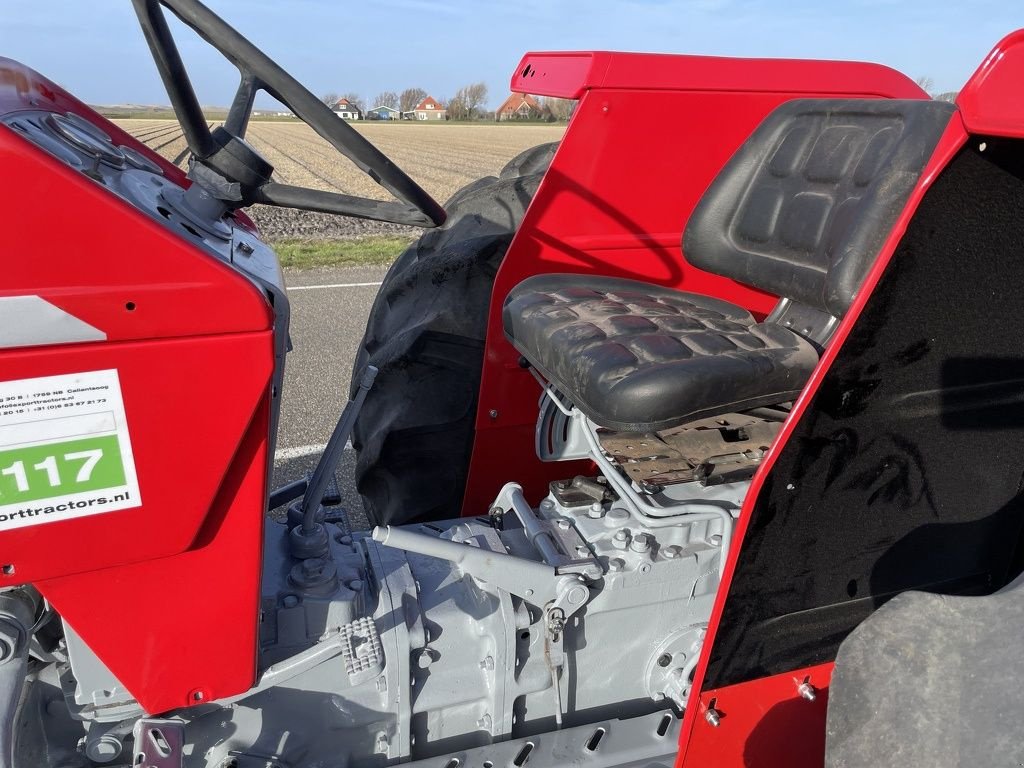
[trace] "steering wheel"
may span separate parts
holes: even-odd
[[[253,44],[197,0],[132,0],[146,39],[195,161],[190,175],[230,209],[256,203],[331,213],[423,227],[439,226],[445,219],[444,209],[394,163]],[[252,112],[254,99],[260,89],[270,94],[398,200],[389,202],[283,184],[272,181],[273,167],[244,138]],[[209,129],[163,13],[163,5],[238,68],[241,80],[223,127]]]

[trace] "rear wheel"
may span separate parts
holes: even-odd
[[[530,148],[509,162],[498,177],[484,177],[458,191],[445,206],[449,217],[442,228],[427,232],[401,254],[386,275],[372,309],[354,369],[353,382],[368,363],[380,370],[354,428],[353,442],[357,451],[356,484],[371,519],[381,524],[442,519],[459,515],[472,446],[488,313],[494,277],[558,144]]]

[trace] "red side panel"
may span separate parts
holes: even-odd
[[[37,583],[37,587],[150,714],[242,693],[251,687],[255,678],[266,481],[269,409],[266,400],[257,409],[230,464],[200,532],[187,551],[173,557],[95,571]],[[152,518],[150,537],[174,528],[173,515],[166,519]],[[187,502],[190,478],[185,473],[179,476],[178,499]],[[212,432],[221,428],[219,419],[211,419]]]
[[[825,664],[744,684],[703,692],[698,702],[690,707],[695,715],[694,729],[686,755],[687,765],[703,766],[735,766],[745,768],[820,768],[824,752],[826,711],[832,664]],[[717,716],[716,725],[709,721],[708,713],[712,708]],[[800,691],[802,685],[808,686],[805,690],[813,699],[805,698]]]
[[[4,257],[0,299],[36,297],[96,331],[88,342],[0,348],[0,382],[116,370],[142,506],[0,530],[0,587],[32,581],[90,647],[150,713],[154,713],[245,691],[254,679],[262,538],[268,470],[270,385],[274,361],[274,313],[253,281],[201,248],[189,233],[172,231],[121,200],[107,188],[42,151],[8,128],[0,125],[0,207],[4,212]],[[51,82],[9,60],[0,60],[0,115],[29,109],[77,112],[126,144],[132,140]],[[164,165],[166,178],[183,182],[180,170]]]
[[[999,42],[959,93],[957,100],[964,122],[971,133],[1016,137],[1024,137],[1024,103],[1021,98],[1021,84],[1024,80],[1024,29],[1012,33]]]
[[[755,474],[740,514],[723,578],[709,624],[709,630],[696,671],[693,692],[699,691],[701,705],[686,710],[680,737],[679,768],[703,768],[707,766],[788,765],[822,765],[825,739],[809,737],[808,722],[823,724],[822,716],[810,714],[811,721],[788,716],[797,711],[791,703],[795,689],[792,678],[812,674],[812,681],[828,673],[830,664],[715,690],[703,690],[704,675],[728,595],[739,553],[744,547],[748,521],[778,455],[807,409],[824,377],[857,320],[886,267],[927,189],[968,138],[963,122],[954,116],[871,270],[850,309],[843,319],[766,459]],[[732,707],[739,713],[730,728],[725,729],[726,717],[718,729],[708,728],[704,716],[711,699],[718,697],[726,715]],[[746,762],[751,752],[746,746],[757,742],[759,749],[756,762]]]
[[[584,471],[582,465],[543,464],[536,458],[533,444],[539,389],[529,374],[517,366],[518,353],[504,338],[500,314],[505,296],[521,280],[538,273],[571,272],[627,277],[725,298],[763,316],[776,303],[774,297],[687,265],[680,250],[681,232],[698,199],[730,156],[775,105],[796,97],[815,96],[924,98],[925,94],[910,80],[886,68],[862,64],[776,60],[731,60],[699,57],[596,53],[527,54],[512,81],[513,89],[560,95],[582,94],[569,128],[497,275],[493,291],[476,425],[476,438],[462,514],[475,515],[488,506],[503,483],[513,476],[534,502],[546,491],[547,481]]]

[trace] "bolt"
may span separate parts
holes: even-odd
[[[567,531],[571,526],[569,520],[564,519],[560,519],[555,522],[557,526],[560,530]],[[543,503],[542,506],[543,509]]]
[[[601,518],[604,514],[603,505],[599,502],[594,502],[589,506],[587,513],[588,517],[595,519]]]
[[[299,598],[295,595],[290,594],[286,595],[282,598],[282,606],[288,609],[295,608],[299,603]]]
[[[492,717],[486,713],[476,721],[476,725],[481,729],[489,731],[492,725]]]
[[[354,592],[360,592],[363,587],[363,583],[360,579],[355,579],[347,583],[349,589]]]
[[[633,551],[640,553],[646,552],[650,550],[653,537],[648,534],[640,533],[633,537],[630,547]]]
[[[540,502],[540,509],[544,511],[551,511],[555,506],[553,500],[546,498]]]
[[[576,555],[581,556],[585,556],[589,554],[589,549],[584,545],[577,545],[575,548]]]
[[[626,520],[629,516],[629,512],[623,508],[614,508],[608,511],[608,519],[617,521]]]
[[[612,541],[613,546],[618,549],[624,549],[628,548],[630,535],[628,531],[624,529],[621,529],[614,534]]]
[[[352,544],[352,539],[350,535],[344,534],[340,534],[336,536],[336,541],[341,544],[346,546]]]
[[[680,556],[682,549],[679,545],[670,545],[662,549],[663,556],[667,559],[674,559]]]
[[[424,648],[417,653],[416,662],[419,669],[427,669],[433,662],[433,656],[430,649]]]
[[[608,567],[610,572],[618,572],[622,571],[625,565],[624,559],[616,558],[611,558],[608,563]]]
[[[714,546],[720,546],[722,541],[722,534],[715,534],[710,537],[710,543]]]
[[[489,655],[483,659],[480,663],[480,667],[485,670],[490,671],[494,670],[495,666],[493,657]]]
[[[246,255],[250,255],[254,252],[254,248],[248,243],[243,241],[239,241],[237,245],[237,249]]]
[[[812,702],[816,700],[816,688],[810,682],[806,681],[799,685],[797,689],[800,696],[806,700]]]
[[[493,420],[497,419],[499,414],[499,413],[496,409],[493,409],[489,410],[489,418]]]
[[[383,732],[378,732],[375,739],[375,753],[382,754],[387,754],[388,750],[388,740],[386,734]]]
[[[721,712],[710,706],[705,714],[705,720],[713,727],[719,727],[721,720]]]

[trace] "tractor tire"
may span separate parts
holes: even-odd
[[[503,179],[545,172],[550,165],[551,161],[560,142],[551,142],[530,148],[522,152],[507,163],[499,173],[499,177]]]
[[[356,383],[368,363],[380,370],[353,429],[353,444],[357,452],[355,479],[369,519],[376,524],[400,524],[452,518],[460,514],[472,446],[488,313],[494,277],[554,152],[540,147],[525,151],[506,166],[501,177],[484,177],[460,189],[445,205],[449,217],[442,227],[426,232],[400,255],[388,272],[377,295],[354,366],[352,381]]]

